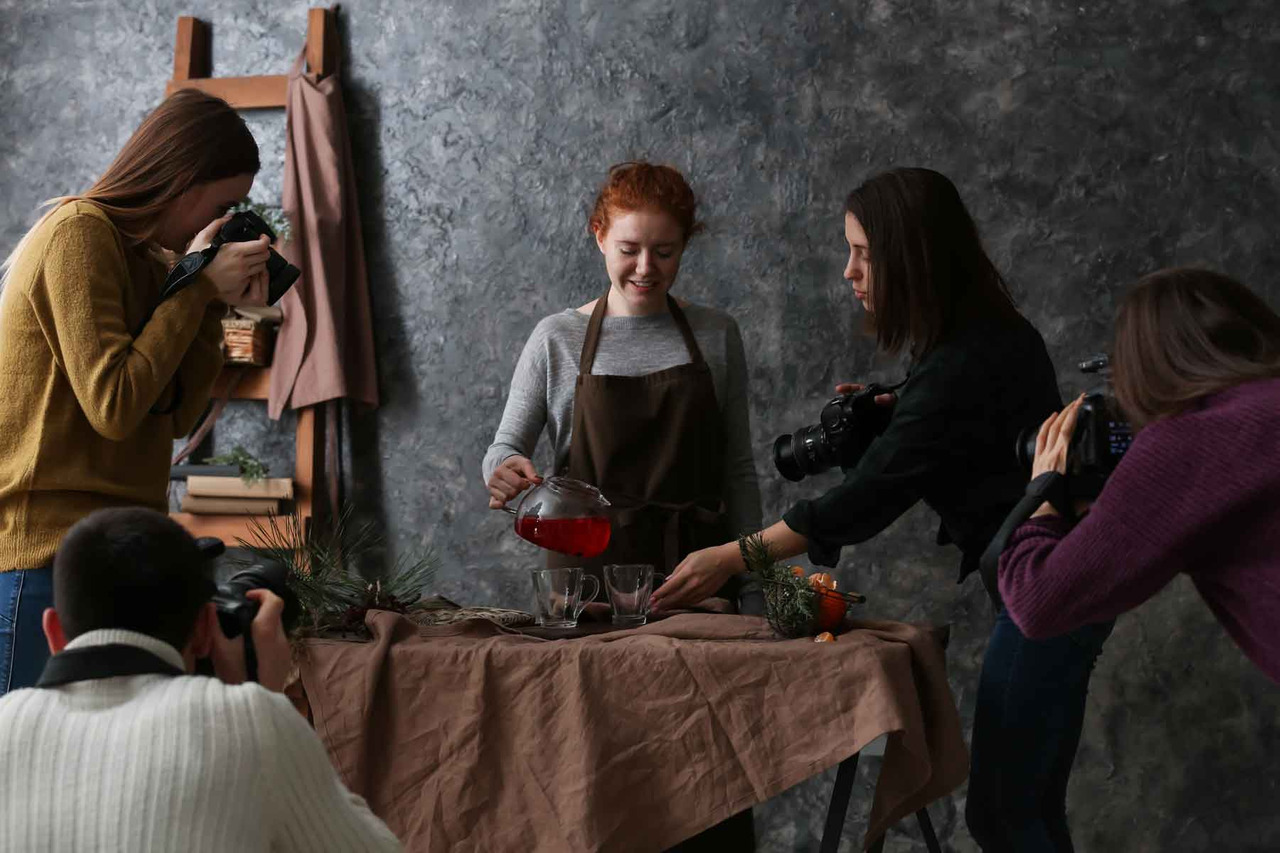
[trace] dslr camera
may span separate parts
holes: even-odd
[[[1097,497],[1109,476],[1119,463],[1132,441],[1132,431],[1129,423],[1120,416],[1118,407],[1107,391],[1105,386],[1087,392],[1080,407],[1077,420],[1068,450],[1066,472],[1068,493],[1074,499],[1090,500]],[[1017,439],[1016,454],[1020,466],[1029,473],[1033,467],[1039,425],[1022,429]],[[1079,369],[1085,374],[1100,374],[1104,380],[1109,376],[1109,358],[1105,355],[1098,355],[1079,363]]]
[[[276,233],[256,212],[249,210],[243,210],[237,212],[225,223],[211,242],[211,248],[215,249],[228,242],[244,242],[258,239],[261,235],[266,235],[272,244],[276,241]],[[269,279],[267,305],[274,305],[296,281],[300,275],[300,270],[286,261],[274,248],[270,248],[267,269]]]
[[[227,580],[216,584],[211,600],[215,605],[220,628],[229,640],[243,635],[245,643],[246,670],[249,680],[257,681],[257,664],[250,627],[259,610],[258,602],[246,596],[247,591],[266,588],[284,600],[282,620],[286,634],[296,625],[301,608],[297,597],[289,588],[287,582],[288,571],[283,563],[273,560],[264,560],[233,573]],[[205,537],[197,540],[198,547],[209,560],[215,558],[225,551],[224,543],[218,538]]]
[[[161,295],[162,301],[178,293],[195,280],[196,274],[213,259],[220,247],[227,243],[253,241],[265,234],[273,244],[276,239],[276,233],[258,214],[250,210],[242,210],[235,213],[219,230],[206,249],[188,255],[181,259],[168,276]],[[293,285],[300,276],[300,270],[286,261],[274,248],[270,248],[267,264],[268,284],[267,305],[274,305]]]
[[[837,466],[850,467],[855,465],[874,439],[883,432],[892,414],[892,407],[876,405],[876,395],[888,393],[893,389],[872,383],[856,393],[838,395],[826,403],[820,413],[819,423],[803,427],[792,434],[781,435],[775,441],[773,449],[774,463],[780,474],[789,480],[798,482],[805,477]]]

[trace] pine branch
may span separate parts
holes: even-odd
[[[308,536],[303,522],[297,515],[283,516],[268,515],[265,523],[255,518],[250,523],[251,541],[240,540],[238,544],[256,558],[277,560],[286,566],[289,588],[297,596],[307,623],[305,630],[316,633],[332,630],[363,632],[363,616],[370,608],[405,612],[421,598],[424,588],[432,582],[440,561],[431,549],[415,555],[404,555],[389,569],[378,570],[368,577],[350,568],[375,563],[376,552],[385,542],[374,521],[353,523],[351,509],[347,506],[336,520],[331,531],[317,531]]]
[[[766,616],[772,627],[785,637],[798,637],[812,634],[817,612],[816,595],[804,573],[796,574],[775,559],[761,533],[757,533],[742,540],[745,568],[760,578],[765,602]]]

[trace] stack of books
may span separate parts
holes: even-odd
[[[281,513],[281,502],[293,499],[293,480],[286,478],[269,478],[248,482],[237,476],[222,476],[188,475],[187,480],[187,491],[181,502],[181,511],[196,514],[264,515]]]

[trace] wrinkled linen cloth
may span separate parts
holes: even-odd
[[[631,630],[554,641],[527,636],[483,620],[423,628],[396,614],[372,610],[366,620],[374,641],[309,640],[302,651],[301,675],[318,731],[347,786],[364,797],[412,851],[660,851],[841,762],[884,733],[890,733],[870,816],[868,844],[894,823],[957,787],[966,777],[969,760],[945,671],[942,630],[891,622],[864,622],[832,643],[778,639],[761,617],[700,614],[677,615]]]

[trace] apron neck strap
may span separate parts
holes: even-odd
[[[598,299],[591,315],[580,359],[580,374],[590,375],[598,348],[604,318],[606,313],[608,297],[613,285],[610,285],[603,295]],[[685,343],[692,364],[698,365],[704,362],[703,356],[687,318],[675,299],[668,294],[666,298],[669,311]]]

